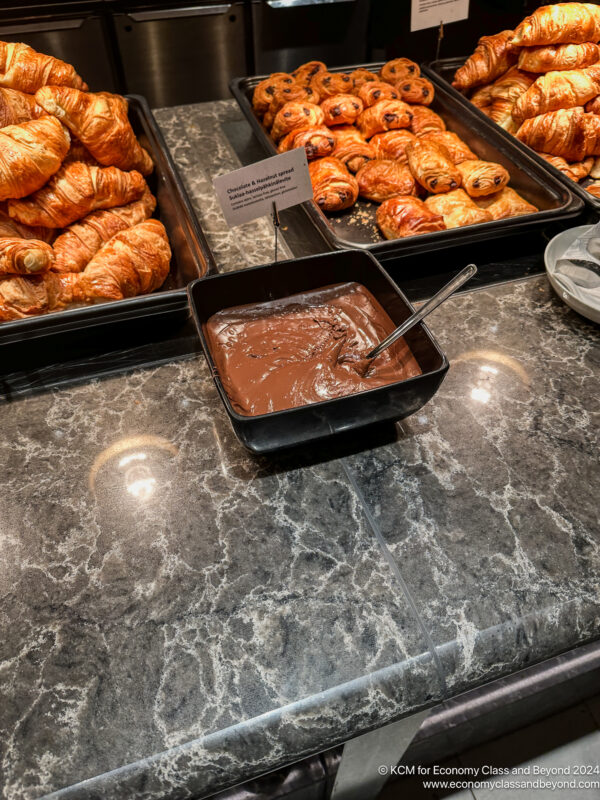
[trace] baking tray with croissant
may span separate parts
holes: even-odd
[[[423,252],[519,233],[579,215],[584,204],[559,181],[552,179],[539,163],[510,142],[488,121],[483,121],[449,90],[427,78],[416,63],[400,57],[389,62],[330,68],[318,61],[303,65],[292,73],[234,79],[229,87],[267,155],[301,146],[306,149],[314,192],[313,201],[303,204],[304,210],[332,248],[368,248],[382,261],[404,253]]]
[[[153,326],[160,324],[159,315],[187,315],[187,284],[215,270],[213,258],[159,130],[143,97],[124,97],[106,92],[91,93],[73,66],[27,47],[0,42],[0,346],[53,334],[151,317]]]

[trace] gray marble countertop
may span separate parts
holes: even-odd
[[[199,798],[426,707],[454,694],[597,638],[600,632],[598,486],[598,429],[600,386],[598,330],[558,301],[542,277],[458,295],[431,316],[431,325],[452,365],[439,393],[421,412],[398,425],[274,459],[251,457],[235,439],[201,356],[20,398],[3,405],[1,452],[3,510],[0,522],[0,787],[5,800],[28,798]],[[242,268],[272,259],[272,229],[265,219],[230,232],[225,226],[211,191],[211,176],[240,165],[221,127],[240,118],[231,102],[159,110],[156,114],[222,270]]]

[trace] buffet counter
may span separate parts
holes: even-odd
[[[236,441],[202,355],[198,355],[45,391],[37,376],[3,407],[2,480],[5,488],[2,521],[0,740],[4,798],[157,798],[202,797],[294,761],[599,637],[598,412],[600,347],[596,328],[565,307],[540,276],[457,295],[431,316],[430,325],[450,359],[451,369],[437,396],[416,415],[398,424],[275,458],[254,458]],[[272,259],[273,233],[268,219],[227,230],[212,190],[211,177],[240,165],[224,130],[243,124],[232,101],[158,110],[156,114],[221,270],[243,269]]]

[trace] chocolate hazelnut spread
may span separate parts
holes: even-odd
[[[354,282],[333,285],[272,301],[229,308],[214,314],[204,326],[211,353],[224,388],[236,412],[252,416],[291,408],[368,390],[419,375],[421,371],[405,340],[401,339],[365,366],[364,356],[394,329],[395,325],[380,304],[364,286]]]

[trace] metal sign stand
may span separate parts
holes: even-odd
[[[435,60],[439,60],[442,40],[444,37],[444,32],[443,23],[441,20],[438,35],[436,51],[436,55]]]
[[[276,203],[277,202],[273,201],[272,206],[272,213],[275,235],[274,260],[276,264],[278,260],[278,234],[280,226],[280,221]]]

